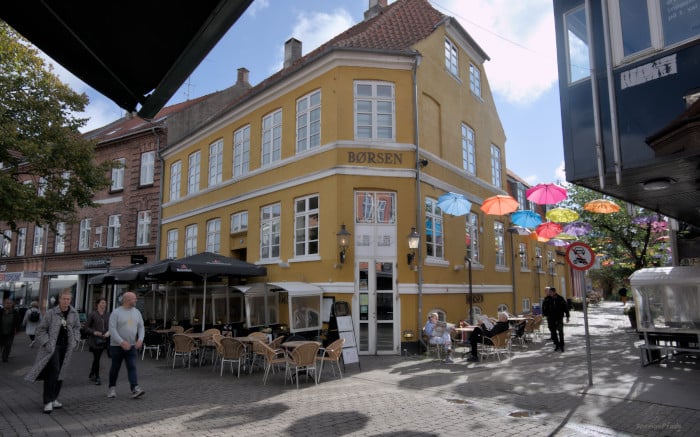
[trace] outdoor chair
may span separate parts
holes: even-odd
[[[318,384],[316,369],[316,359],[320,345],[315,342],[309,342],[296,347],[287,355],[285,373],[285,385],[287,377],[292,378],[292,371],[296,380],[297,390],[299,387],[299,371],[306,372],[307,378],[311,372],[312,373],[315,384]]]
[[[192,353],[196,351],[197,347],[195,341],[190,337],[183,334],[173,334],[173,341],[174,345],[173,350],[173,363],[172,368],[174,368],[178,356],[182,358],[183,367],[185,362],[185,357],[187,357],[188,368],[191,368],[191,363]]]
[[[281,365],[286,365],[287,359],[286,353],[283,349],[275,350],[267,344],[261,343],[261,349],[264,353],[265,367],[265,371],[263,377],[263,382],[265,386],[267,380],[269,376],[270,371],[274,372],[275,367],[279,367]],[[285,379],[286,377],[286,371],[285,373]],[[286,378],[285,383],[286,385]]]
[[[320,348],[319,353],[321,354],[316,358],[320,365],[317,381],[320,381],[325,362],[329,362],[334,375],[335,377],[335,369],[333,366],[333,362],[337,368],[340,379],[342,379],[342,372],[340,368],[340,361],[342,358],[342,351],[345,340],[344,338],[339,338],[324,348]]]
[[[153,331],[146,331],[142,347],[142,360],[144,360],[146,351],[148,350],[150,356],[153,357],[153,351],[156,350],[156,360],[158,360],[161,352],[161,350],[164,346],[164,339],[162,335],[157,333]]]
[[[237,377],[240,377],[241,362],[245,359],[245,345],[241,342],[233,338],[225,337],[220,340],[222,348],[221,365],[220,376],[223,376],[223,368],[225,363],[229,363],[233,374],[233,364],[237,363]]]
[[[502,332],[491,337],[482,337],[482,345],[480,353],[481,359],[488,356],[495,355],[501,362],[501,354],[507,354],[510,360],[511,354],[511,342],[512,330],[509,330]]]

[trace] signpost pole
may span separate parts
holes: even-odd
[[[595,259],[595,254],[591,247],[581,242],[573,242],[567,249],[566,256],[566,260],[573,270],[573,283],[575,290],[579,292],[582,297],[582,304],[584,319],[588,377],[588,385],[593,386],[592,369],[592,361],[587,309],[587,299],[585,283],[585,271],[589,269],[593,266]]]

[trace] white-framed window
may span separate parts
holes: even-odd
[[[520,261],[520,265],[521,269],[529,269],[528,258],[527,244],[525,243],[519,243],[519,250],[518,254]]]
[[[155,161],[155,151],[143,152],[141,156],[140,179],[140,185],[143,186],[148,185],[152,185],[154,181]]]
[[[206,251],[218,254],[220,253],[221,229],[221,219],[218,218],[207,221],[206,226]]]
[[[6,228],[3,232],[2,242],[0,240],[0,257],[7,257],[11,256],[11,249],[12,231]]]
[[[364,81],[355,81],[354,86],[355,130],[355,139],[384,140],[393,140],[395,137],[395,104],[394,85],[386,82]]]
[[[189,155],[188,160],[188,180],[187,193],[192,194],[198,192],[200,189],[200,173],[201,171],[200,166],[201,152],[197,151]]]
[[[494,231],[496,259],[496,267],[506,267],[505,256],[504,231],[504,224],[499,221],[494,221]]]
[[[65,253],[65,244],[66,226],[66,222],[59,222],[56,226],[55,240],[55,244],[54,253]]]
[[[429,257],[443,259],[444,255],[443,220],[442,212],[435,199],[427,198],[425,200],[426,226],[425,224],[426,256]]]
[[[235,233],[249,230],[248,229],[248,211],[236,212],[238,213],[231,214],[230,231],[231,233]]]
[[[114,160],[116,167],[112,168],[111,185],[111,190],[113,191],[124,190],[124,182],[126,158],[119,158]]]
[[[23,227],[18,229],[17,241],[16,250],[16,256],[24,256],[25,254],[26,240],[27,228]]]
[[[526,197],[526,191],[527,189],[522,183],[518,182],[516,184],[516,194],[518,203],[521,210],[525,210],[529,209],[529,202]]]
[[[167,242],[166,257],[169,259],[177,259],[177,251],[178,245],[179,233],[178,229],[170,229],[167,233]]]
[[[700,10],[694,2],[688,2],[661,0],[615,0],[608,2],[611,27],[611,44],[615,66],[636,59],[641,56],[666,49],[670,47],[682,44],[696,38],[700,35],[700,29],[697,24],[700,19]]]
[[[525,313],[529,312],[531,310],[530,299],[528,298],[524,298],[522,301],[522,312]]]
[[[170,170],[170,188],[169,192],[171,201],[178,200],[180,197],[181,182],[182,174],[182,162],[178,160],[171,165]]]
[[[501,187],[502,176],[501,171],[501,153],[500,149],[496,146],[492,144],[490,149],[491,151],[491,166],[492,184],[497,187]]]
[[[564,19],[566,34],[567,69],[569,85],[570,84],[589,78],[591,73],[589,54],[588,27],[584,5],[580,6],[564,14]]]
[[[553,252],[551,251],[547,251],[547,265],[548,273],[551,275],[555,275],[556,271],[556,265],[555,256]]]
[[[89,250],[90,248],[91,223],[92,219],[90,218],[85,218],[80,221],[79,234],[79,250]]]
[[[45,197],[45,194],[47,189],[48,183],[47,179],[43,177],[39,177],[38,183],[37,192],[38,197]]]
[[[396,223],[396,193],[392,192],[374,191],[355,191],[355,223],[360,224],[364,223],[385,224],[392,225]]]
[[[281,205],[278,203],[271,205],[265,206],[261,208],[260,232],[261,236],[260,245],[260,258],[266,260],[277,259],[280,255]]]
[[[479,228],[479,221],[478,214],[470,212],[466,217],[466,224],[465,235],[469,235],[469,242],[467,246],[467,255],[471,260],[473,264],[480,264],[480,251]]]
[[[481,84],[480,69],[471,62],[469,67],[470,73],[470,89],[473,94],[479,97],[482,97],[481,90]]]
[[[106,244],[107,248],[116,248],[120,247],[120,237],[121,219],[121,215],[110,215],[108,219],[108,223],[107,238]]]
[[[462,122],[461,127],[462,160],[463,169],[472,175],[476,175],[475,164],[476,166],[475,153],[475,134],[473,128]]]
[[[136,246],[142,246],[150,244],[151,218],[151,210],[138,211],[137,228],[137,237]]]
[[[233,143],[233,177],[241,176],[248,173],[250,160],[250,125],[248,125],[234,132]]]
[[[209,145],[209,187],[218,185],[222,182],[223,166],[223,138]]]
[[[295,221],[294,238],[295,250],[294,254],[298,257],[312,255],[318,255],[319,251],[319,195],[312,195],[305,197],[295,199]]]
[[[455,44],[453,44],[451,40],[445,37],[445,66],[448,71],[455,76],[459,77],[459,73],[458,50]]]
[[[197,224],[193,224],[185,227],[185,256],[189,256],[197,254]]]
[[[263,117],[262,124],[262,145],[261,166],[267,166],[273,163],[281,160],[281,146],[282,124],[282,110],[280,109]]]
[[[542,273],[542,248],[537,246],[535,248],[535,254],[536,266],[539,273]]]
[[[70,189],[70,181],[71,173],[70,171],[66,171],[62,173],[62,186],[60,190],[61,195],[66,195],[68,192],[69,187]]]
[[[44,234],[45,234],[43,226],[35,226],[32,255],[40,255],[43,253],[44,241]]]
[[[297,100],[296,107],[296,152],[300,153],[320,146],[321,112],[321,91],[317,90]]]

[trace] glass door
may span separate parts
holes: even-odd
[[[359,338],[359,354],[394,354],[397,348],[394,318],[399,316],[395,311],[394,268],[394,262],[370,260],[358,262],[358,294],[356,314],[358,314]]]

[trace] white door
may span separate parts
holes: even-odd
[[[398,349],[396,344],[395,321],[398,316],[396,309],[395,280],[395,273],[394,262],[389,260],[360,260],[356,265],[357,270],[356,274],[358,291],[357,299],[354,304],[353,313],[357,315],[357,324],[359,328],[358,339],[358,352],[363,355],[372,354],[395,354]]]

